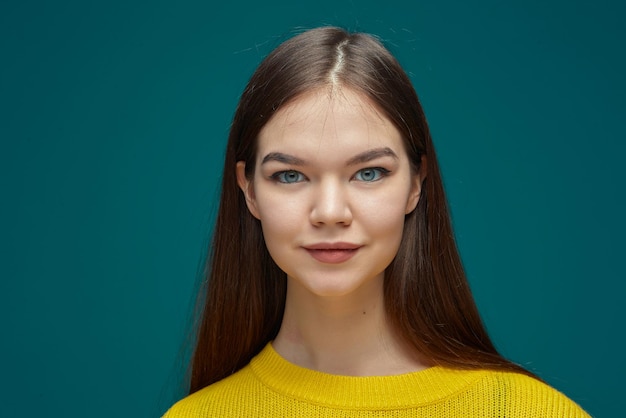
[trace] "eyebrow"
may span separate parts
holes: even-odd
[[[348,161],[349,166],[363,163],[367,162],[383,157],[389,156],[396,160],[400,159],[399,158],[394,151],[388,147],[383,147],[369,150],[355,156]]]
[[[357,155],[348,160],[347,165],[350,166],[364,163],[383,157],[391,157],[396,160],[399,159],[396,153],[388,147],[383,147],[381,148],[371,149]],[[306,165],[306,161],[300,158],[287,154],[279,152],[269,152],[262,160],[261,164],[264,164],[270,161],[275,161],[287,164],[298,166]]]
[[[270,161],[275,161],[287,164],[301,166],[306,164],[305,161],[297,157],[291,155],[278,152],[271,152],[266,155],[263,159],[261,164],[264,164]]]

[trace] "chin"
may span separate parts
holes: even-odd
[[[373,298],[377,299],[382,296],[382,282],[384,273],[380,273],[371,277],[358,280],[345,280],[346,273],[333,277],[334,275],[326,273],[320,273],[321,277],[310,277],[303,279],[299,279],[289,278],[289,286],[298,288],[315,297],[332,299],[341,298],[353,298],[366,300]]]

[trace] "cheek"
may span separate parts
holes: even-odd
[[[389,262],[395,257],[399,248],[403,235],[405,223],[407,202],[409,197],[409,187],[403,184],[399,184],[394,190],[387,190],[387,192],[361,201],[359,217],[362,221],[369,237],[373,242],[381,253],[381,256],[387,257]]]
[[[359,201],[357,218],[368,225],[372,230],[380,231],[381,233],[390,232],[403,229],[407,202],[407,197],[403,195],[391,195],[387,194],[379,197],[364,198]]]
[[[288,260],[293,259],[293,252],[300,236],[303,226],[307,219],[303,219],[303,208],[296,203],[286,202],[284,198],[279,201],[265,200],[258,206],[261,219],[261,226],[266,247],[271,257],[278,266],[285,272],[290,272]]]
[[[298,199],[284,199],[284,196],[266,196],[262,199],[258,200],[257,206],[261,220],[261,224],[266,241],[271,245],[275,240],[279,240],[282,238],[286,238],[296,233],[301,228],[304,221],[306,221],[306,216],[303,205]]]

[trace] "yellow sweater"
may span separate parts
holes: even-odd
[[[284,360],[269,344],[246,367],[234,374],[187,397],[176,404],[165,414],[164,418],[241,417],[392,417],[396,418],[413,417],[447,418],[462,417],[503,417],[512,418],[589,417],[580,407],[556,390],[532,378],[514,373],[481,370],[467,371],[436,367],[417,372],[393,376],[371,377],[353,377],[332,375],[299,367]]]

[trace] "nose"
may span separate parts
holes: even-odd
[[[337,182],[328,180],[321,182],[314,193],[312,206],[310,214],[310,221],[314,226],[331,225],[340,225],[347,226],[351,224],[353,218],[348,191]]]

